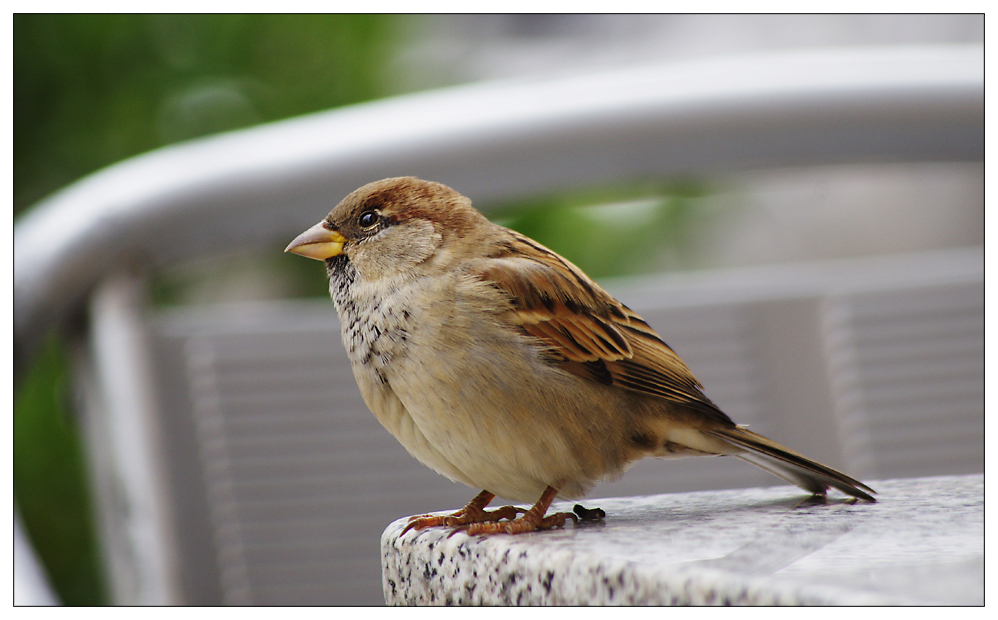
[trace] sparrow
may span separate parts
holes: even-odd
[[[443,526],[460,528],[470,535],[525,532],[564,526],[574,513],[545,514],[553,500],[582,497],[597,481],[616,478],[641,458],[735,455],[819,496],[832,487],[861,500],[874,501],[871,487],[736,424],[704,394],[703,387],[685,363],[640,316],[605,291],[568,260],[525,236],[489,221],[460,193],[444,185],[408,176],[367,183],[344,198],[323,220],[294,239],[285,251],[325,262],[331,297],[340,318],[343,342],[365,404],[412,456],[442,475],[483,491],[462,509],[448,516],[413,516],[405,529]],[[496,495],[533,506],[528,510],[507,506],[491,511],[484,510]]]

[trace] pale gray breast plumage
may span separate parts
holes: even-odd
[[[339,256],[329,262],[330,292],[341,321],[343,341],[353,365],[363,367],[376,372],[382,383],[387,383],[385,372],[394,359],[403,354],[407,339],[407,331],[404,325],[409,316],[409,309],[397,305],[391,297],[371,285],[359,282],[355,268],[345,256]]]

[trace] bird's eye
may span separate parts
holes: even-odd
[[[378,219],[377,212],[373,210],[369,210],[362,213],[359,217],[358,222],[360,226],[364,228],[368,228],[372,226],[377,223]]]

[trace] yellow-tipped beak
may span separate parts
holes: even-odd
[[[294,239],[287,247],[285,251],[316,260],[325,260],[341,254],[343,246],[347,239],[338,232],[327,228],[325,222],[321,222],[307,230]]]

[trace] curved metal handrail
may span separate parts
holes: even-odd
[[[571,186],[762,167],[819,165],[850,162],[983,160],[983,47],[969,46],[834,49],[761,54],[635,68],[596,75],[477,84],[394,98],[325,112],[163,148],[103,169],[44,200],[16,223],[14,241],[15,369],[54,322],[79,305],[101,276],[127,260],[157,264],[269,242],[278,247],[359,185],[381,177],[409,174],[444,182],[473,197],[479,207]]]

